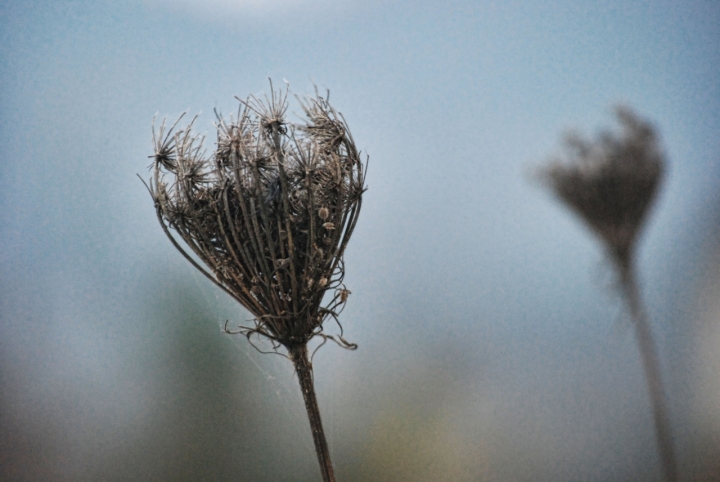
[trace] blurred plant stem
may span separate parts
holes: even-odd
[[[308,356],[307,345],[303,344],[289,348],[289,353],[294,365],[299,381],[309,420],[313,437],[316,453],[324,482],[335,482],[334,473],[324,432],[314,387],[312,366]]]
[[[631,259],[627,258],[625,262],[618,264],[622,292],[626,300],[635,329],[645,377],[653,411],[656,437],[664,472],[665,480],[669,482],[677,482],[678,474],[670,427],[669,417],[656,347],[645,310],[641,299]]]

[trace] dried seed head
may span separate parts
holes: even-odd
[[[350,291],[346,289],[342,289],[339,294],[340,296],[340,301],[341,303],[345,303],[351,293]]]
[[[659,147],[653,127],[647,122],[639,118],[628,107],[618,107],[615,114],[622,126],[621,134],[602,133],[595,142],[587,141],[575,135],[566,136],[567,160],[554,160],[542,171],[541,176],[559,198],[571,207],[607,245],[616,262],[625,267],[630,262],[635,242],[652,203],[663,175],[665,162]]]
[[[315,245],[316,252],[319,257],[323,257],[325,253],[323,249]]]
[[[217,147],[211,157],[204,154],[202,137],[192,135],[191,126],[174,133],[163,124],[153,138],[155,151],[152,178],[149,186],[161,225],[174,244],[192,264],[256,316],[255,327],[244,329],[243,333],[262,335],[286,347],[304,343],[322,332],[322,323],[327,316],[337,316],[331,308],[320,308],[326,287],[344,278],[344,251],[357,221],[364,185],[364,166],[343,118],[319,94],[301,103],[306,116],[305,124],[293,125],[285,120],[288,91],[274,91],[262,102],[253,96],[242,102],[237,119],[217,119]],[[174,234],[182,238],[194,256],[190,256],[179,244]],[[342,224],[329,222],[331,208]],[[323,222],[320,230],[315,215]]]

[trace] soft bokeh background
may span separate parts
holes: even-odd
[[[339,481],[654,481],[660,478],[651,415],[632,329],[612,286],[612,276],[598,244],[577,220],[527,175],[559,148],[563,130],[573,127],[589,135],[613,123],[609,107],[623,101],[657,124],[670,162],[669,172],[640,247],[639,273],[660,351],[683,481],[720,480],[720,4],[716,0],[592,1],[211,0],[51,1],[0,1],[0,479],[12,481],[187,480],[308,481],[320,479],[303,405],[289,361],[257,353],[243,341],[220,333],[224,320],[243,321],[249,316],[199,274],[172,247],[158,226],[150,197],[136,175],[148,176],[152,118],[202,113],[197,127],[213,139],[213,107],[228,115],[238,108],[233,96],[268,93],[268,76],[300,95],[329,87],[333,105],[345,114],[357,142],[370,156],[369,185],[358,227],[347,253],[347,283],[353,294],[342,317],[347,337],[361,347],[354,353],[326,346],[314,358],[318,394]]]

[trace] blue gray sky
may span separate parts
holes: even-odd
[[[84,435],[99,427],[137,423],[139,413],[164,402],[172,388],[148,390],[161,376],[151,369],[175,328],[152,302],[172,303],[175,283],[197,293],[197,328],[215,331],[225,319],[243,320],[248,315],[222,297],[175,252],[157,224],[151,200],[136,174],[147,177],[153,117],[174,119],[183,112],[201,115],[196,127],[213,139],[213,108],[227,115],[237,111],[236,97],[269,93],[268,77],[299,95],[329,88],[331,103],[345,115],[357,143],[370,158],[363,212],[346,256],[348,286],[353,293],[342,318],[347,337],[361,346],[356,353],[328,347],[318,353],[314,366],[333,448],[351,478],[356,457],[378,457],[383,421],[407,398],[441,397],[433,412],[443,423],[426,444],[464,447],[471,480],[533,480],[531,474],[546,473],[549,480],[656,479],[651,418],[631,328],[616,297],[601,248],[582,224],[531,178],[534,169],[560,150],[563,132],[571,128],[589,136],[613,125],[611,106],[623,102],[656,124],[670,167],[639,248],[640,277],[659,345],[684,470],[720,470],[709,461],[720,431],[720,386],[711,368],[720,364],[707,339],[719,340],[717,306],[705,307],[718,294],[717,255],[712,255],[720,207],[720,7],[716,1],[417,1],[241,0],[7,1],[0,4],[0,391],[6,410],[2,421],[24,440],[42,440],[46,433],[69,434],[74,444],[36,442],[51,475],[77,479],[93,454],[107,454]],[[293,420],[304,413],[285,360],[268,361],[239,341],[231,345],[259,381],[272,377],[290,401],[269,390],[270,403]],[[56,413],[66,420],[37,428],[28,422],[34,413]],[[127,436],[108,429],[108,445]],[[372,447],[362,452],[353,441]]]

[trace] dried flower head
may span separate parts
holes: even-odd
[[[653,200],[663,175],[665,163],[653,128],[649,123],[638,117],[627,107],[616,107],[615,112],[622,127],[620,135],[604,132],[594,142],[585,140],[573,134],[566,136],[567,159],[553,159],[540,175],[559,198],[577,212],[592,229],[606,244],[616,262],[623,268],[630,263],[634,245]]]
[[[275,347],[303,346],[314,336],[335,339],[322,333],[323,323],[329,316],[336,319],[347,298],[344,282],[343,255],[358,218],[364,187],[364,166],[343,117],[320,94],[300,102],[306,117],[303,124],[289,124],[286,119],[288,90],[274,91],[271,84],[271,96],[262,101],[253,96],[242,102],[236,119],[227,121],[217,114],[217,144],[214,154],[207,156],[203,148],[203,138],[192,133],[192,125],[173,132],[177,122],[166,132],[164,122],[154,136],[155,153],[149,189],[155,203],[158,219],[174,246],[199,270],[252,313],[255,318],[254,327],[241,327],[240,332],[247,336],[260,335],[272,340]],[[328,289],[336,293],[326,306],[320,306]],[[194,257],[180,245],[173,233],[182,238]],[[348,347],[354,347],[339,336],[336,341]]]

